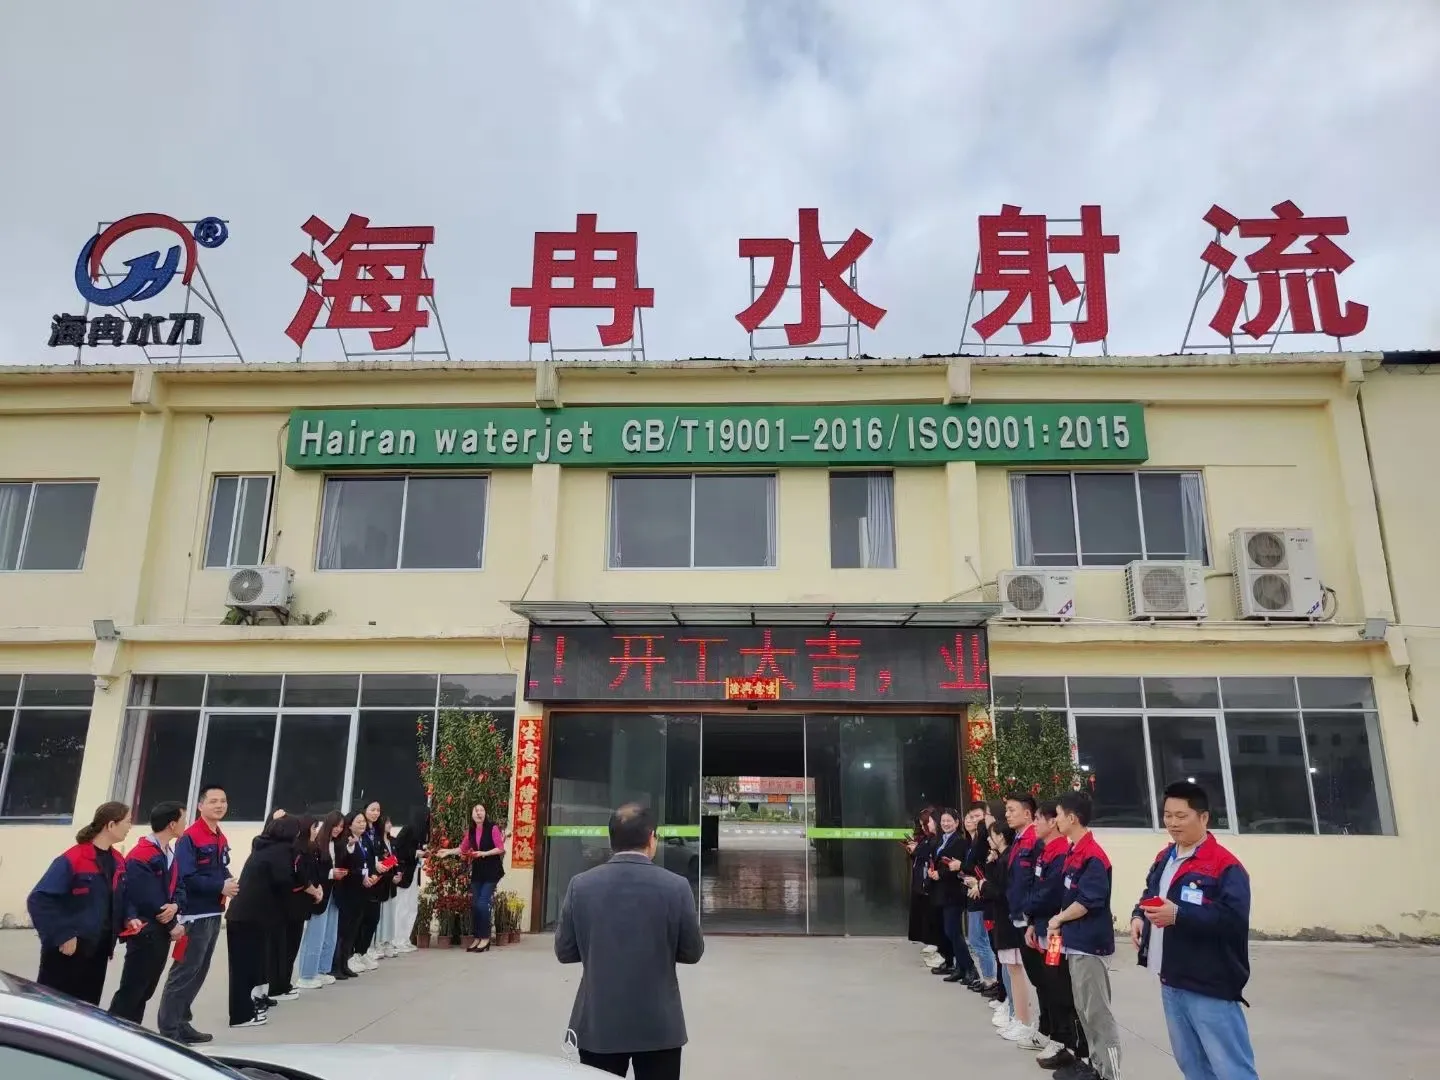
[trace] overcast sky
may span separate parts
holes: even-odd
[[[1290,198],[1311,215],[1349,215],[1351,268],[1340,278],[1340,294],[1372,309],[1357,348],[1440,346],[1435,269],[1440,252],[1440,3],[1430,0],[1218,0],[1185,4],[1135,0],[772,0],[512,2],[143,3],[5,3],[0,28],[0,363],[69,362],[75,351],[46,348],[52,314],[82,310],[72,268],[95,223],[143,211],[230,220],[230,240],[200,259],[248,361],[295,358],[285,333],[304,287],[290,261],[308,244],[299,227],[314,213],[338,227],[352,211],[385,226],[434,225],[437,239],[427,259],[452,357],[470,360],[524,359],[528,312],[510,307],[510,288],[529,283],[534,231],[573,229],[577,212],[597,212],[601,230],[638,231],[640,283],[656,291],[644,321],[649,359],[747,355],[747,338],[734,316],[750,302],[749,268],[736,254],[739,237],[796,236],[798,207],[818,207],[827,240],[861,229],[875,239],[859,265],[860,293],[889,312],[862,344],[870,355],[941,353],[959,345],[977,250],[977,218],[1008,202],[1061,218],[1097,202],[1122,248],[1108,263],[1111,353],[1177,352],[1212,234],[1200,217],[1215,202],[1246,218]],[[597,315],[556,318],[557,344],[597,345]],[[305,358],[336,359],[335,333],[315,331]],[[116,251],[121,259],[169,244],[153,232]],[[85,356],[137,360],[137,350],[102,348]],[[150,310],[183,298],[178,282]],[[206,346],[225,343],[212,319]]]

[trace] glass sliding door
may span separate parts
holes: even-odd
[[[957,718],[945,715],[810,715],[805,718],[807,771],[815,788],[807,830],[810,845],[809,934],[897,936],[905,932],[910,893],[908,861],[901,844],[911,834],[910,821],[925,804],[952,804],[958,795]]]
[[[559,713],[551,714],[550,804],[546,835],[544,925],[553,927],[571,877],[609,859],[608,820],[614,808],[632,801],[654,810],[662,841],[655,861],[686,877],[698,891],[700,822],[700,730],[697,716],[642,713]]]

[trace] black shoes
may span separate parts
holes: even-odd
[[[959,983],[963,982],[965,978],[962,972],[953,971],[945,977],[943,981],[947,983]]]
[[[1101,1080],[1098,1072],[1085,1062],[1076,1060],[1054,1072],[1055,1080]]]
[[[203,1033],[193,1028],[187,1026],[181,1030],[175,1040],[185,1045],[197,1045],[212,1042],[214,1037],[207,1033]]]
[[[939,976],[948,976],[955,972],[953,965],[947,963],[931,969],[931,974]]]

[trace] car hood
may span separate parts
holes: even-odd
[[[205,1047],[203,1052],[235,1068],[250,1065],[297,1070],[319,1080],[391,1080],[408,1075],[422,1075],[428,1080],[575,1080],[602,1075],[595,1070],[555,1057],[454,1047],[346,1043],[305,1045],[245,1045]]]

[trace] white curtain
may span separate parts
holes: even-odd
[[[1035,551],[1027,493],[1027,475],[1023,473],[1010,473],[1010,480],[1013,524],[1015,537],[1016,565],[1022,567],[1034,565]]]
[[[342,538],[342,505],[345,482],[336,480],[326,480],[322,514],[319,569],[343,569]]]
[[[895,545],[893,473],[877,473],[867,476],[867,515],[864,523],[868,558],[866,566],[872,568],[892,568],[896,566]]]
[[[1183,531],[1187,560],[1204,562],[1206,554],[1205,527],[1202,476],[1198,473],[1181,473],[1180,486]]]
[[[0,484],[0,570],[16,570],[18,565],[26,514],[32,486],[28,484]]]
[[[778,476],[772,476],[767,477],[768,482],[766,486],[766,557],[765,566],[772,567],[777,566],[777,496]]]

